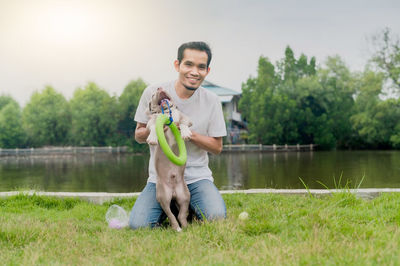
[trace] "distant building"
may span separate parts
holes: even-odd
[[[217,94],[220,100],[222,105],[225,118],[227,125],[227,142],[230,143],[235,144],[240,142],[240,134],[244,129],[247,133],[247,128],[246,123],[242,120],[241,115],[238,111],[238,103],[242,93],[231,89],[219,86],[206,80],[202,84],[203,87]]]

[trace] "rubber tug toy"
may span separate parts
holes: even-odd
[[[171,162],[179,166],[185,165],[187,158],[187,154],[185,144],[182,138],[179,130],[175,123],[174,124],[168,101],[164,99],[161,104],[162,113],[157,117],[156,124],[156,133],[160,146],[164,153]],[[179,156],[175,155],[168,144],[164,132],[164,125],[169,126],[177,143],[179,152]],[[164,112],[163,104],[166,103],[169,111],[169,117]]]

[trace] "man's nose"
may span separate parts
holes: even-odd
[[[198,76],[199,74],[198,68],[197,67],[193,67],[190,72],[190,74],[194,76]]]

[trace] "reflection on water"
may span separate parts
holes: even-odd
[[[349,180],[351,187],[356,187],[365,174],[365,178],[360,187],[400,187],[400,151],[331,151],[324,152],[234,153],[226,153],[216,156],[210,156],[210,166],[213,172],[216,185],[221,189],[278,188],[304,188],[298,177],[301,177],[310,188],[324,188],[316,181],[320,182],[333,189],[341,177],[342,186]],[[8,191],[18,189],[33,189],[47,191],[78,191],[131,192],[140,191],[145,186],[147,178],[148,155],[97,155],[88,155],[57,157],[28,157],[0,158],[0,191]]]
[[[331,188],[339,187],[339,179],[341,182],[340,187],[344,187],[348,181],[348,187],[353,188],[357,187],[364,176],[364,179],[360,187],[369,188],[400,187],[400,151],[332,151],[324,152],[321,151],[317,152],[290,152],[268,153],[228,153],[221,156],[213,156],[210,162],[214,173],[216,185],[223,189],[273,188],[304,188],[300,178],[306,183],[309,188],[325,188],[317,182],[320,182]]]
[[[137,191],[146,185],[146,179],[149,158],[137,155],[100,155],[87,155],[56,157],[30,157],[0,158],[0,191],[7,191],[22,188],[32,188],[37,190],[50,191],[72,191],[81,192],[85,191],[124,192]]]

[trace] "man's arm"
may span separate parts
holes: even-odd
[[[135,131],[135,140],[139,143],[146,143],[147,137],[149,136],[150,132],[146,127],[147,124],[142,123],[138,122],[137,121],[137,125]]]
[[[221,153],[223,145],[222,138],[223,137],[212,137],[201,135],[194,131],[192,131],[192,135],[190,141],[191,141],[196,145],[201,148],[213,154],[217,154]]]

